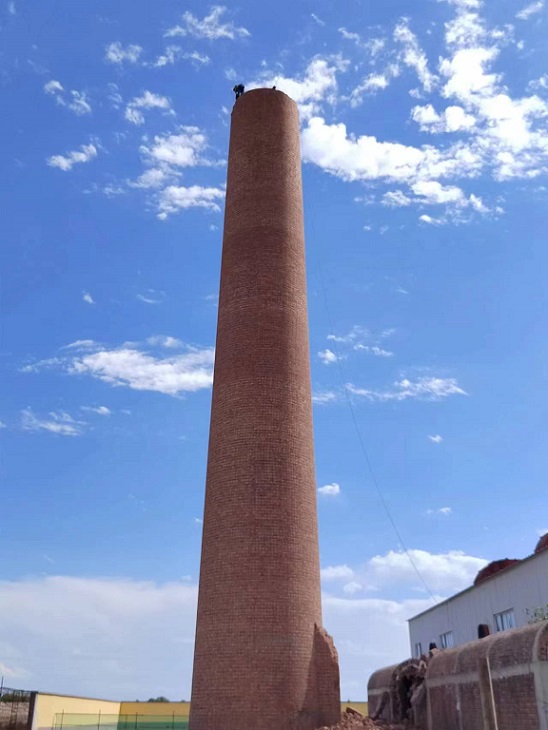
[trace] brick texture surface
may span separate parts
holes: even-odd
[[[248,92],[237,101],[232,114],[215,367],[209,447],[190,725],[191,730],[309,730],[338,721],[340,714],[336,653],[321,629],[321,606],[310,378],[298,111],[295,103],[280,91],[262,89]]]

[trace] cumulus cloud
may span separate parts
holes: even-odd
[[[329,349],[318,352],[318,357],[324,365],[329,365],[337,362],[338,358],[336,354]]]
[[[2,609],[0,639],[3,649],[3,663],[12,669],[21,667],[43,691],[58,691],[60,685],[66,693],[87,696],[97,695],[115,698],[127,695],[145,700],[147,696],[163,694],[174,700],[189,696],[195,628],[197,587],[193,581],[181,580],[162,583],[123,578],[80,577],[55,576],[0,581],[0,602]],[[409,597],[417,586],[417,575],[405,554],[392,551],[372,558],[356,569],[346,564],[323,568],[322,577],[329,590],[323,594],[324,625],[333,636],[339,653],[343,696],[362,697],[365,677],[378,668],[400,661],[409,651],[407,619],[431,606],[433,601]],[[410,554],[432,589],[449,595],[469,585],[485,561],[458,551],[436,554],[414,549]],[[384,590],[383,598],[353,597],[361,590],[351,584],[367,587],[374,583]],[[389,596],[392,587],[404,597],[397,600]],[[54,653],[59,658],[52,666],[51,657]],[[32,645],[24,639],[33,635]],[[161,632],[150,629],[162,626]],[[40,606],[39,616],[34,608]]]
[[[113,42],[106,47],[105,54],[105,59],[109,62],[115,64],[122,64],[126,62],[130,64],[137,64],[144,49],[140,46],[135,44],[130,44],[125,47],[118,41],[117,42]]]
[[[84,290],[82,293],[82,300],[87,303],[90,304],[95,304],[95,302],[92,297],[90,293]]]
[[[209,14],[199,19],[189,11],[185,12],[182,17],[182,23],[171,28],[165,33],[166,37],[187,36],[191,36],[200,39],[214,40],[225,39],[233,40],[251,36],[250,32],[244,27],[239,27],[231,20],[225,21],[224,17],[228,9],[224,6],[213,6]]]
[[[210,164],[201,156],[207,146],[207,141],[205,133],[195,126],[182,126],[176,134],[156,135],[150,144],[142,144],[140,151],[147,163],[152,166],[165,165],[178,168],[193,167],[202,164]]]
[[[348,580],[354,576],[354,571],[346,564],[344,565],[332,566],[328,566],[321,569],[321,579],[324,581],[341,580],[339,579]]]
[[[152,140],[145,141],[139,149],[145,168],[144,172],[136,179],[128,182],[129,187],[149,191],[151,203],[156,207],[158,219],[164,220],[170,215],[191,208],[204,208],[218,213],[225,196],[224,187],[212,185],[178,185],[183,169],[198,167],[220,167],[224,162],[209,158],[206,154],[208,146],[206,134],[197,127],[191,126],[182,126],[174,133],[154,136]]]
[[[409,554],[414,564],[431,590],[438,592],[457,592],[471,585],[476,575],[487,563],[486,559],[471,556],[459,550],[453,550],[446,553],[434,554],[424,550],[412,549]],[[380,586],[399,585],[415,585],[417,581],[417,573],[405,551],[391,551],[386,554],[375,556],[368,561],[365,569],[370,580]]]
[[[167,113],[172,113],[171,104],[170,100],[166,97],[146,90],[141,96],[135,97],[127,104],[125,111],[125,119],[136,125],[142,125],[145,120],[143,110],[159,109]]]
[[[51,167],[56,167],[63,171],[68,171],[72,170],[73,166],[77,164],[83,164],[89,162],[97,157],[97,149],[93,143],[88,145],[82,145],[79,150],[69,152],[65,155],[53,155],[47,159],[47,164]]]
[[[341,491],[339,483],[334,482],[318,488],[318,491],[320,495],[328,497],[334,497],[339,495]]]
[[[411,118],[430,138],[426,144],[416,145],[403,144],[396,139],[382,139],[348,129],[345,124],[328,121],[320,102],[308,107],[303,116],[305,123],[302,136],[303,160],[345,181],[376,181],[379,187],[397,182],[406,187],[402,190],[385,190],[371,196],[368,202],[380,201],[386,205],[439,205],[444,209],[438,217],[424,213],[418,220],[431,225],[468,222],[478,215],[497,215],[504,212],[500,207],[486,202],[463,186],[465,180],[482,176],[496,181],[535,177],[548,171],[548,100],[533,93],[522,95],[511,93],[499,66],[504,48],[513,48],[512,26],[489,27],[481,14],[483,3],[475,0],[449,0],[455,15],[443,25],[444,50],[434,70],[407,19],[398,21],[393,33],[394,49],[379,45],[384,57],[384,68],[376,64],[349,96],[339,96],[339,100],[358,106],[366,94],[383,92],[404,67],[412,68],[420,80],[420,89],[410,89],[410,95],[423,98],[436,93],[436,105],[428,99],[412,108]],[[413,193],[417,185],[434,183],[450,191],[455,197],[437,202],[435,196]],[[365,41],[357,34],[340,27],[341,36],[362,48]],[[530,84],[528,91],[544,92],[543,78]],[[539,11],[539,2],[524,8],[525,15]],[[339,92],[334,85],[330,94],[335,95]]]
[[[57,412],[51,412],[45,417],[40,417],[36,415],[30,407],[21,411],[21,426],[22,430],[32,432],[39,432],[43,431],[62,436],[80,436],[84,432],[85,422],[75,420],[71,415],[63,411]]]
[[[164,220],[171,214],[184,210],[192,208],[204,208],[212,211],[219,212],[221,200],[224,200],[225,194],[224,189],[215,187],[207,187],[196,185],[187,187],[171,185],[165,188],[162,192],[159,198],[159,209],[158,218]]]
[[[165,337],[161,340],[152,339],[145,343],[125,343],[119,347],[110,348],[92,341],[79,341],[63,348],[68,354],[35,363],[22,369],[23,372],[39,372],[45,369],[55,369],[73,376],[89,376],[117,387],[126,387],[136,390],[161,392],[173,396],[188,392],[194,392],[211,387],[213,372],[214,348],[201,348],[180,344],[181,353],[169,356],[155,353],[154,347],[165,349],[167,341],[171,344],[179,341],[174,338]]]
[[[301,119],[308,119],[321,110],[323,102],[333,104],[336,99],[338,85],[337,80],[337,74],[346,70],[349,63],[340,56],[332,56],[325,58],[318,56],[310,61],[304,73],[294,78],[269,71],[264,72],[258,80],[254,81],[249,85],[249,89],[266,86],[273,86],[289,95],[298,105]]]
[[[352,384],[346,384],[347,390],[353,395],[365,398],[371,401],[385,402],[392,401],[401,401],[412,399],[431,401],[438,401],[453,395],[467,395],[454,378],[442,378],[423,376],[414,381],[404,378],[394,383],[391,389],[383,390],[375,390],[357,387]]]
[[[91,113],[92,110],[85,93],[74,90],[66,92],[64,88],[60,82],[56,80],[51,80],[44,85],[44,92],[54,98],[59,106],[65,107],[79,116]]]
[[[196,583],[184,579],[162,583],[125,578],[53,576],[0,581],[0,604],[2,608],[0,643],[3,648],[3,663],[20,677],[24,671],[42,691],[57,692],[61,686],[65,693],[83,696],[100,696],[115,699],[128,696],[145,700],[150,696],[165,695],[172,700],[189,699],[194,644],[197,590]],[[363,698],[364,679],[378,667],[393,664],[409,654],[407,619],[431,606],[431,601],[414,598],[400,600],[356,598],[344,593],[340,596],[323,594],[323,613],[325,626],[334,637],[340,659],[342,695]],[[50,662],[54,654],[58,661]]]

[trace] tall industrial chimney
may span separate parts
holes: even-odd
[[[232,113],[215,367],[208,461],[190,723],[191,730],[311,730],[340,720],[338,659],[333,643],[322,627],[305,266],[298,107],[286,94],[272,89],[256,89],[239,97]]]

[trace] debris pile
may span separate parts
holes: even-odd
[[[378,724],[371,719],[366,717],[352,708],[347,707],[342,716],[341,720],[337,725],[329,726],[324,726],[318,730],[404,730],[404,725],[388,725],[383,723]],[[410,727],[405,730],[412,730]]]

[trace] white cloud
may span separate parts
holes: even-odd
[[[430,93],[435,86],[437,81],[437,77],[429,71],[427,58],[424,52],[420,47],[416,37],[409,27],[407,18],[402,18],[396,27],[394,33],[395,40],[401,44],[403,48],[401,55],[402,62],[415,70],[425,92]]]
[[[158,217],[164,221],[169,215],[179,211],[198,207],[220,212],[220,202],[225,198],[225,192],[223,189],[214,187],[206,187],[195,185],[188,187],[177,186],[171,185],[163,190],[159,199],[159,210]]]
[[[316,14],[312,13],[311,12],[311,16],[314,21],[319,25],[321,26],[325,26],[326,25],[325,21],[324,21],[317,16]]]
[[[301,119],[308,119],[321,109],[322,103],[326,101],[331,104],[335,102],[338,88],[337,79],[337,73],[346,71],[348,64],[341,56],[333,56],[328,58],[317,57],[310,61],[304,73],[300,77],[292,78],[269,71],[264,72],[259,79],[249,84],[249,89],[266,86],[273,86],[289,95],[298,105]]]
[[[141,145],[140,152],[149,165],[166,165],[170,167],[192,167],[202,164],[210,164],[200,156],[207,147],[207,137],[199,128],[191,126],[182,126],[177,134],[159,135],[154,137],[152,143]]]
[[[113,42],[106,47],[105,56],[106,60],[115,64],[120,64],[127,62],[131,64],[135,64],[138,62],[143,50],[141,46],[134,44],[128,45],[124,48],[120,42]]]
[[[175,26],[166,32],[166,37],[185,36],[189,35],[201,39],[215,40],[222,39],[228,39],[233,40],[237,38],[249,37],[250,33],[245,27],[237,27],[233,21],[223,22],[223,17],[227,11],[227,8],[223,6],[213,6],[209,14],[200,20],[189,11],[187,11],[182,15],[183,24]]]
[[[334,175],[347,181],[379,179],[406,180],[416,176],[429,157],[439,158],[440,154],[434,150],[426,150],[404,145],[399,143],[379,142],[375,137],[364,135],[357,138],[347,134],[346,126],[342,123],[330,125],[326,124],[323,118],[315,117],[310,119],[302,134],[303,161],[313,163]]]
[[[428,438],[430,441],[436,444],[440,444],[443,440],[443,438],[442,436],[438,434],[439,435],[429,435]]]
[[[414,201],[410,197],[400,190],[396,190],[394,191],[389,191],[384,194],[382,198],[382,204],[391,207],[402,207],[410,205]]]
[[[208,147],[207,136],[196,126],[181,126],[176,133],[155,136],[141,145],[140,150],[143,162],[147,169],[136,179],[127,183],[129,187],[152,191],[151,202],[156,208],[158,217],[163,221],[171,214],[187,209],[199,207],[218,212],[226,194],[223,187],[195,185],[185,186],[176,185],[183,169],[200,166],[205,167],[216,167],[224,164],[223,161],[211,160],[205,154]]]
[[[93,340],[89,339],[83,340],[77,340],[67,345],[62,347],[61,349],[78,349],[82,350],[87,349],[95,349],[96,347],[100,347],[99,343]]]
[[[146,699],[151,695],[168,695],[172,700],[189,699],[196,607],[197,587],[184,580],[160,584],[123,578],[87,578],[53,576],[0,582],[0,601],[3,617],[0,634],[4,662],[10,667],[22,665],[42,691],[60,691],[85,696],[98,696],[117,698],[128,696]],[[158,632],[150,627],[162,625],[166,630]],[[169,669],[164,669],[164,658],[169,657]],[[24,638],[33,636],[32,648]],[[59,660],[52,663],[51,656],[55,653]],[[40,606],[39,617],[35,606]],[[180,677],[185,677],[182,687]]]
[[[390,64],[380,73],[377,72],[369,74],[357,87],[352,90],[350,97],[350,103],[352,107],[357,107],[362,103],[364,94],[373,94],[379,91],[385,90],[389,85],[391,80],[399,76],[400,72],[400,67],[396,64]]]
[[[84,290],[82,293],[82,297],[83,301],[89,304],[95,304],[95,302],[90,293]]]
[[[128,387],[135,390],[152,391],[159,392],[174,396],[186,392],[193,392],[211,387],[213,372],[214,349],[184,346],[184,352],[167,357],[163,354],[157,356],[149,349],[156,346],[163,349],[175,346],[176,338],[162,336],[160,339],[152,338],[144,344],[136,343],[127,343],[114,349],[88,340],[78,341],[62,349],[70,352],[62,357],[51,358],[22,368],[22,372],[40,372],[41,370],[53,368],[74,376],[89,376],[117,387]]]
[[[99,415],[105,416],[109,416],[113,413],[108,407],[104,406],[93,407],[89,406],[81,406],[81,410]]]
[[[343,586],[343,592],[348,595],[352,595],[363,590],[363,586],[359,583],[355,581],[351,581]]]
[[[386,358],[393,357],[394,353],[376,345],[371,346],[362,344],[355,345],[353,349],[357,351],[362,351],[373,355],[377,357],[381,357]]]
[[[453,550],[446,553],[434,554],[424,550],[414,549],[408,551],[414,564],[432,591],[448,591],[452,593],[459,591],[471,585],[479,570],[487,564],[486,560],[468,555],[459,550]],[[420,583],[415,569],[405,552],[391,550],[385,555],[372,557],[365,566],[369,578],[380,586],[413,585]]]
[[[539,538],[544,536],[544,535],[548,534],[548,527],[546,528],[537,529],[536,531]]]
[[[152,289],[148,289],[145,294],[138,293],[136,296],[137,300],[144,302],[144,303],[153,305],[160,304],[165,301],[165,294],[163,291],[159,291]],[[159,344],[152,342],[149,340],[149,344]]]
[[[428,509],[426,512],[427,515],[437,515],[448,516],[452,514],[452,508],[450,507],[440,507],[442,508],[432,509]]]
[[[337,483],[333,483],[326,485],[319,488],[318,489],[319,494],[324,496],[331,497],[338,496],[340,493],[340,485]]]
[[[534,2],[528,5],[516,14],[516,18],[522,20],[526,20],[533,15],[538,13],[542,11],[544,7],[544,0],[539,0],[536,2]]]
[[[462,107],[458,106],[448,106],[440,115],[436,112],[431,103],[424,106],[415,106],[412,110],[411,115],[413,120],[419,124],[421,131],[425,131],[431,133],[451,133],[473,129],[476,123],[475,117],[466,113]]]
[[[324,391],[322,392],[314,392],[312,396],[312,403],[319,405],[326,405],[334,402],[338,400],[338,397],[336,393],[332,391]]]
[[[330,566],[321,569],[321,578],[323,581],[342,580],[347,580],[354,576],[354,572],[349,566],[345,564],[346,565]]]
[[[0,422],[0,431],[1,429],[5,429],[7,428],[7,424],[5,422],[1,421]]]
[[[186,579],[164,583],[123,578],[52,577],[0,581],[0,604],[2,608],[0,640],[3,650],[2,662],[10,668],[23,666],[42,691],[58,691],[60,686],[68,695],[146,698],[162,694],[173,700],[189,698],[196,616],[197,586]],[[363,698],[365,679],[376,669],[399,662],[409,655],[407,619],[432,606],[432,600],[405,597],[406,591],[413,592],[419,581],[405,554],[391,553],[368,560],[359,571],[344,565],[346,575],[333,577],[333,586],[341,594],[323,593],[323,614],[325,627],[333,636],[340,660],[342,697]],[[476,573],[487,562],[457,551],[437,555],[414,549],[411,555],[433,590],[444,590],[449,595],[471,584]],[[350,588],[345,594],[344,587],[354,583],[367,586],[373,581],[387,590],[393,586],[403,599],[354,598]],[[161,632],[151,630],[151,626],[162,626]],[[51,664],[53,654],[58,660]]]
[[[392,389],[383,391],[360,388],[348,383],[346,387],[351,394],[375,401],[385,402],[390,401],[403,401],[409,399],[414,399],[432,401],[437,401],[452,395],[468,395],[459,385],[455,378],[440,378],[424,376],[413,382],[405,378],[394,383]]]
[[[336,354],[329,349],[318,352],[318,356],[321,361],[324,365],[328,365],[337,362],[338,358]]]
[[[90,113],[92,110],[85,93],[74,90],[66,93],[60,81],[52,80],[44,85],[44,92],[54,97],[58,105],[66,107],[79,116]],[[68,100],[66,97],[68,94]]]
[[[75,164],[81,164],[89,162],[97,157],[97,150],[94,144],[90,144],[88,145],[82,145],[79,151],[71,151],[64,156],[62,155],[53,155],[47,159],[47,164],[52,167],[56,167],[64,171],[70,171]]]
[[[37,432],[44,431],[63,436],[78,436],[82,434],[85,426],[85,422],[75,420],[67,412],[50,412],[47,417],[43,418],[36,416],[30,407],[21,411],[21,428],[26,431]]]
[[[356,341],[370,336],[369,330],[359,325],[354,325],[348,334],[342,335],[329,334],[326,339],[342,344],[350,344],[354,345]]]
[[[170,100],[167,97],[153,93],[146,89],[140,97],[135,97],[127,104],[125,112],[125,119],[136,125],[140,125],[144,123],[144,115],[142,110],[160,109],[168,113],[172,112]]]
[[[171,336],[161,335],[154,335],[156,336],[148,337],[146,341],[149,345],[162,347],[168,349],[179,349],[184,347],[184,343],[179,339]]]
[[[212,382],[214,352],[212,348],[199,349],[190,347],[182,354],[169,357],[155,357],[147,352],[143,352],[135,348],[123,347],[113,350],[101,349],[95,352],[86,352],[74,357],[66,367],[68,372],[73,375],[89,375],[112,385],[127,387],[137,390],[144,390],[160,392],[170,395],[177,395],[184,392],[193,392],[210,387]]]
[[[193,65],[197,68],[201,67],[210,63],[211,59],[205,54],[200,54],[198,51],[186,52],[179,46],[173,45],[168,45],[165,50],[164,53],[160,55],[152,65],[154,68],[160,68],[177,63],[181,59],[191,61]]]

